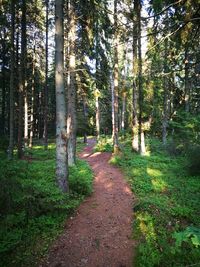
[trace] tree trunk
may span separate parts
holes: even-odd
[[[190,109],[190,94],[189,79],[189,65],[188,52],[188,48],[185,48],[185,111],[188,113]]]
[[[96,45],[95,50],[96,56],[95,54],[96,60],[96,71],[95,75],[96,81],[96,92],[97,92],[95,96],[95,100],[96,114],[96,130],[97,140],[101,139],[100,138],[100,115],[99,98],[100,93],[99,88],[99,27],[98,18],[97,16],[96,23]]]
[[[122,115],[121,124],[121,128],[123,137],[124,139],[125,131],[125,119],[126,105],[126,92],[123,92],[122,97]]]
[[[23,156],[23,133],[22,135],[23,129],[23,98],[25,91],[25,82],[26,76],[25,78],[26,59],[26,1],[24,0],[22,2],[22,10],[21,29],[21,49],[20,64],[19,83],[19,104],[18,123],[18,158],[20,158],[20,160]]]
[[[68,147],[68,165],[71,166],[75,164],[76,160],[76,92],[75,61],[75,48],[76,30],[75,19],[74,0],[70,1],[69,12],[70,21],[69,38],[69,75],[70,73],[68,88],[68,94],[67,100],[68,98],[67,113],[67,125]]]
[[[36,49],[35,39],[36,37],[34,33],[34,44],[33,53],[32,72],[32,80],[31,97],[31,106],[30,123],[30,134],[29,143],[29,147],[32,148],[33,144],[33,138],[34,122],[34,103],[35,87],[35,65],[36,57],[35,59]]]
[[[5,69],[6,63],[6,56],[5,58],[6,52],[6,46],[4,41],[2,44],[2,98],[1,105],[2,109],[0,125],[0,135],[4,136],[5,134],[5,127],[6,117],[5,119],[6,111],[6,67]],[[3,30],[4,38],[7,38],[5,37],[6,33],[6,29],[4,28]]]
[[[14,90],[15,84],[14,79],[15,61],[15,46],[14,42],[15,30],[15,0],[11,0],[11,48],[10,67],[10,118],[9,125],[10,123],[9,132],[9,143],[8,154],[8,158],[11,159],[13,158],[14,140]]]
[[[135,0],[134,5],[134,19],[133,24],[134,22],[133,29],[133,81],[132,100],[132,107],[133,105],[132,114],[132,131],[133,133],[132,146],[133,151],[139,152],[139,148],[138,125],[138,93],[136,79],[137,72],[138,66],[137,68],[138,63],[137,54],[137,48],[138,34],[138,30],[137,11],[137,5],[138,5]]]
[[[100,136],[100,115],[99,100],[99,96],[97,96],[99,95],[95,96],[95,100],[96,114],[96,130],[97,140],[99,140]]]
[[[164,67],[164,78],[163,82],[164,92],[164,103],[163,110],[162,127],[162,141],[164,146],[166,145],[167,141],[167,135],[168,117],[168,100],[169,96],[168,95],[168,86],[166,74],[167,72],[167,60],[168,46],[167,39],[165,40],[165,44]]]
[[[86,130],[88,126],[88,115],[87,106],[87,102],[86,93],[84,93],[83,96],[83,107],[84,123],[84,143],[87,143],[87,130]]]
[[[114,32],[115,30],[114,39],[114,124],[113,131],[114,129],[113,135],[114,153],[118,153],[119,149],[119,145],[118,134],[119,130],[118,123],[118,93],[119,75],[118,56],[118,32],[117,13],[117,0],[115,0],[114,3]]]
[[[49,7],[49,0],[46,0],[46,35],[45,52],[45,80],[44,97],[44,135],[44,146],[46,150],[48,147],[48,33],[49,21],[48,17]]]
[[[144,100],[143,87],[143,83],[142,78],[143,80],[142,73],[142,63],[141,44],[141,1],[139,1],[138,4],[137,12],[138,28],[138,81],[139,99],[139,127],[140,145],[139,150],[141,155],[145,155],[146,151],[145,144],[145,138],[143,126],[143,104]]]
[[[67,144],[66,121],[66,104],[64,82],[64,59],[63,55],[64,45],[64,40],[63,35],[64,37],[63,20],[63,0],[57,0],[55,6],[55,46],[56,50],[55,57],[55,78],[56,100],[56,177],[58,186],[62,192],[66,192],[69,190],[68,185],[67,176],[68,178],[67,154]]]

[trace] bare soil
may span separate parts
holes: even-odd
[[[60,267],[129,267],[133,266],[133,258],[134,242],[132,239],[132,222],[133,210],[132,212],[133,197],[132,193],[120,170],[108,163],[112,153],[102,152],[93,153],[94,140],[90,140],[87,146],[80,155],[80,158],[85,159],[90,165],[94,172],[94,193],[82,203],[74,216],[70,218],[66,224],[66,228],[63,234],[59,237],[50,250],[46,263],[41,266]]]

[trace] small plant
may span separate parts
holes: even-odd
[[[184,231],[180,232],[175,232],[173,235],[173,237],[176,241],[176,247],[180,248],[182,246],[183,242],[190,243],[196,247],[196,248],[200,247],[200,228],[195,227],[191,226],[188,226]]]
[[[110,139],[105,138],[101,138],[98,142],[96,146],[95,147],[95,151],[100,152],[112,152],[113,150],[112,140]]]
[[[190,174],[195,176],[196,175],[200,175],[200,146],[198,145],[199,146],[195,145],[197,146],[191,146],[188,150],[186,156],[187,154],[188,164],[188,169]]]

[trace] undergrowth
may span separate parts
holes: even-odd
[[[70,194],[62,194],[58,189],[55,182],[55,144],[51,144],[46,152],[42,146],[36,146],[26,151],[25,160],[17,160],[9,161],[1,153],[0,170],[0,243],[0,266],[36,266],[39,260],[47,251],[50,244],[62,230],[67,217],[71,215],[86,195],[92,194],[92,173],[87,163],[79,159],[76,166],[70,168],[69,182]]]
[[[148,156],[141,156],[131,151],[131,141],[124,142],[123,155],[113,156],[111,162],[119,166],[123,169],[130,184],[136,199],[134,207],[134,214],[133,233],[134,239],[138,240],[138,244],[136,254],[136,266],[144,267],[151,267],[155,266],[164,267],[171,267],[200,266],[200,211],[199,207],[200,197],[200,176],[192,176],[188,174],[186,160],[183,156],[173,157],[166,153],[159,142],[155,140],[151,140],[148,145],[149,149]]]

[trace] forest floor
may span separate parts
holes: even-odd
[[[82,203],[74,216],[67,221],[64,232],[55,242],[51,248],[46,261],[42,266],[63,267],[131,267],[133,263],[134,242],[132,236],[133,196],[130,188],[125,180],[121,171],[116,167],[108,163],[112,153],[104,152],[99,152],[93,153],[93,148],[95,144],[95,140],[89,140],[88,144],[80,154],[80,158],[85,159],[93,169],[94,175],[93,194]]]

